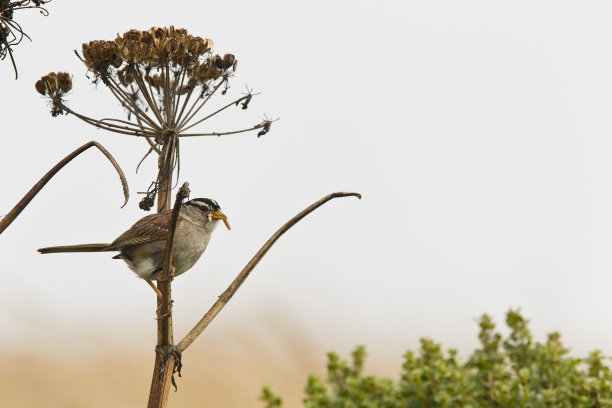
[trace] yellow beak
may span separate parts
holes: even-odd
[[[209,215],[210,219],[223,220],[224,223],[228,230],[231,230],[231,228],[227,219],[226,215],[219,210],[216,210]]]

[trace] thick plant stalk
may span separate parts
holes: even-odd
[[[114,158],[102,145],[95,141],[90,141],[75,150],[59,162],[40,179],[7,215],[0,220],[0,234],[12,223],[31,201],[51,179],[52,177],[68,163],[81,153],[93,146],[97,147],[111,163],[117,172],[120,178],[122,184],[125,200],[122,208],[126,204],[129,198],[129,192],[127,182],[123,172]]]
[[[155,351],[156,355],[148,403],[148,408],[159,408],[166,407],[170,386],[173,382],[173,375],[176,370],[180,370],[180,355],[173,343],[172,309],[171,288],[171,282],[173,277],[172,266],[172,254],[176,225],[182,202],[189,194],[189,183],[184,183],[177,193],[168,232],[168,238],[166,242],[164,261],[162,271],[158,279],[158,288],[162,294],[162,298],[157,300],[157,316],[158,322],[157,326],[158,339]],[[166,206],[162,200],[169,201],[160,191],[158,198],[158,207],[161,212]],[[172,181],[171,170],[165,177],[164,181]],[[165,190],[169,197],[170,184]]]

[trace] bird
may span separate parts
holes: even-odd
[[[101,252],[120,251],[113,259],[122,259],[132,271],[147,282],[161,299],[161,293],[151,281],[157,280],[162,270],[165,250],[172,210],[167,210],[162,212],[145,216],[132,225],[129,229],[120,235],[111,243],[105,243],[83,244],[47,247],[38,249],[41,254],[56,253],[85,252]],[[174,276],[179,276],[194,266],[205,250],[218,221],[222,220],[227,228],[231,229],[227,218],[216,201],[208,198],[196,198],[186,202],[181,206],[176,226],[172,258],[172,263],[174,267]]]

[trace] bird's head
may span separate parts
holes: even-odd
[[[218,203],[214,200],[207,198],[196,198],[186,202],[184,205],[188,206],[192,206],[202,211],[207,218],[209,222],[215,221],[222,220],[229,231],[231,229],[228,221],[226,215],[222,212]]]

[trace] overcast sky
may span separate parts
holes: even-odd
[[[137,175],[134,169],[148,148],[144,140],[97,130],[71,116],[51,118],[47,101],[34,91],[34,81],[50,71],[67,71],[74,75],[69,107],[94,118],[123,115],[107,88],[92,86],[73,50],[93,39],[111,39],[127,30],[172,25],[213,40],[216,53],[235,53],[239,65],[229,93],[211,105],[227,103],[250,87],[259,93],[247,111],[231,110],[202,130],[227,130],[255,125],[266,116],[280,119],[262,139],[253,134],[182,140],[180,181],[190,181],[192,196],[216,198],[231,221],[232,231],[218,228],[201,262],[174,283],[176,337],[190,328],[270,235],[288,219],[315,200],[333,191],[358,191],[364,199],[340,198],[316,211],[280,239],[217,320],[261,326],[271,333],[285,324],[311,338],[324,351],[366,344],[373,353],[392,353],[396,359],[424,335],[466,352],[476,346],[476,317],[488,312],[501,324],[509,307],[521,307],[539,341],[556,329],[577,356],[597,347],[612,355],[612,164],[612,4],[605,1],[313,1],[296,3],[284,1],[180,2],[180,8],[163,1],[109,1],[98,3],[67,1],[52,1],[46,18],[30,10],[15,15],[31,38],[14,49],[20,77],[15,82],[9,60],[0,62],[2,137],[0,214],[6,214],[38,179],[64,156],[87,141],[97,140],[113,153],[127,174],[132,197],[123,210],[120,184],[110,165],[96,151],[88,151],[59,173],[0,238],[0,324],[6,344],[28,344],[42,337],[50,344],[87,345],[89,332],[121,330],[127,342],[154,343],[154,293],[121,263],[107,254],[38,255],[36,248],[53,245],[111,241],[145,213],[137,209],[140,196],[154,178],[156,160],[148,158]],[[214,323],[210,330],[221,330],[226,323]]]

